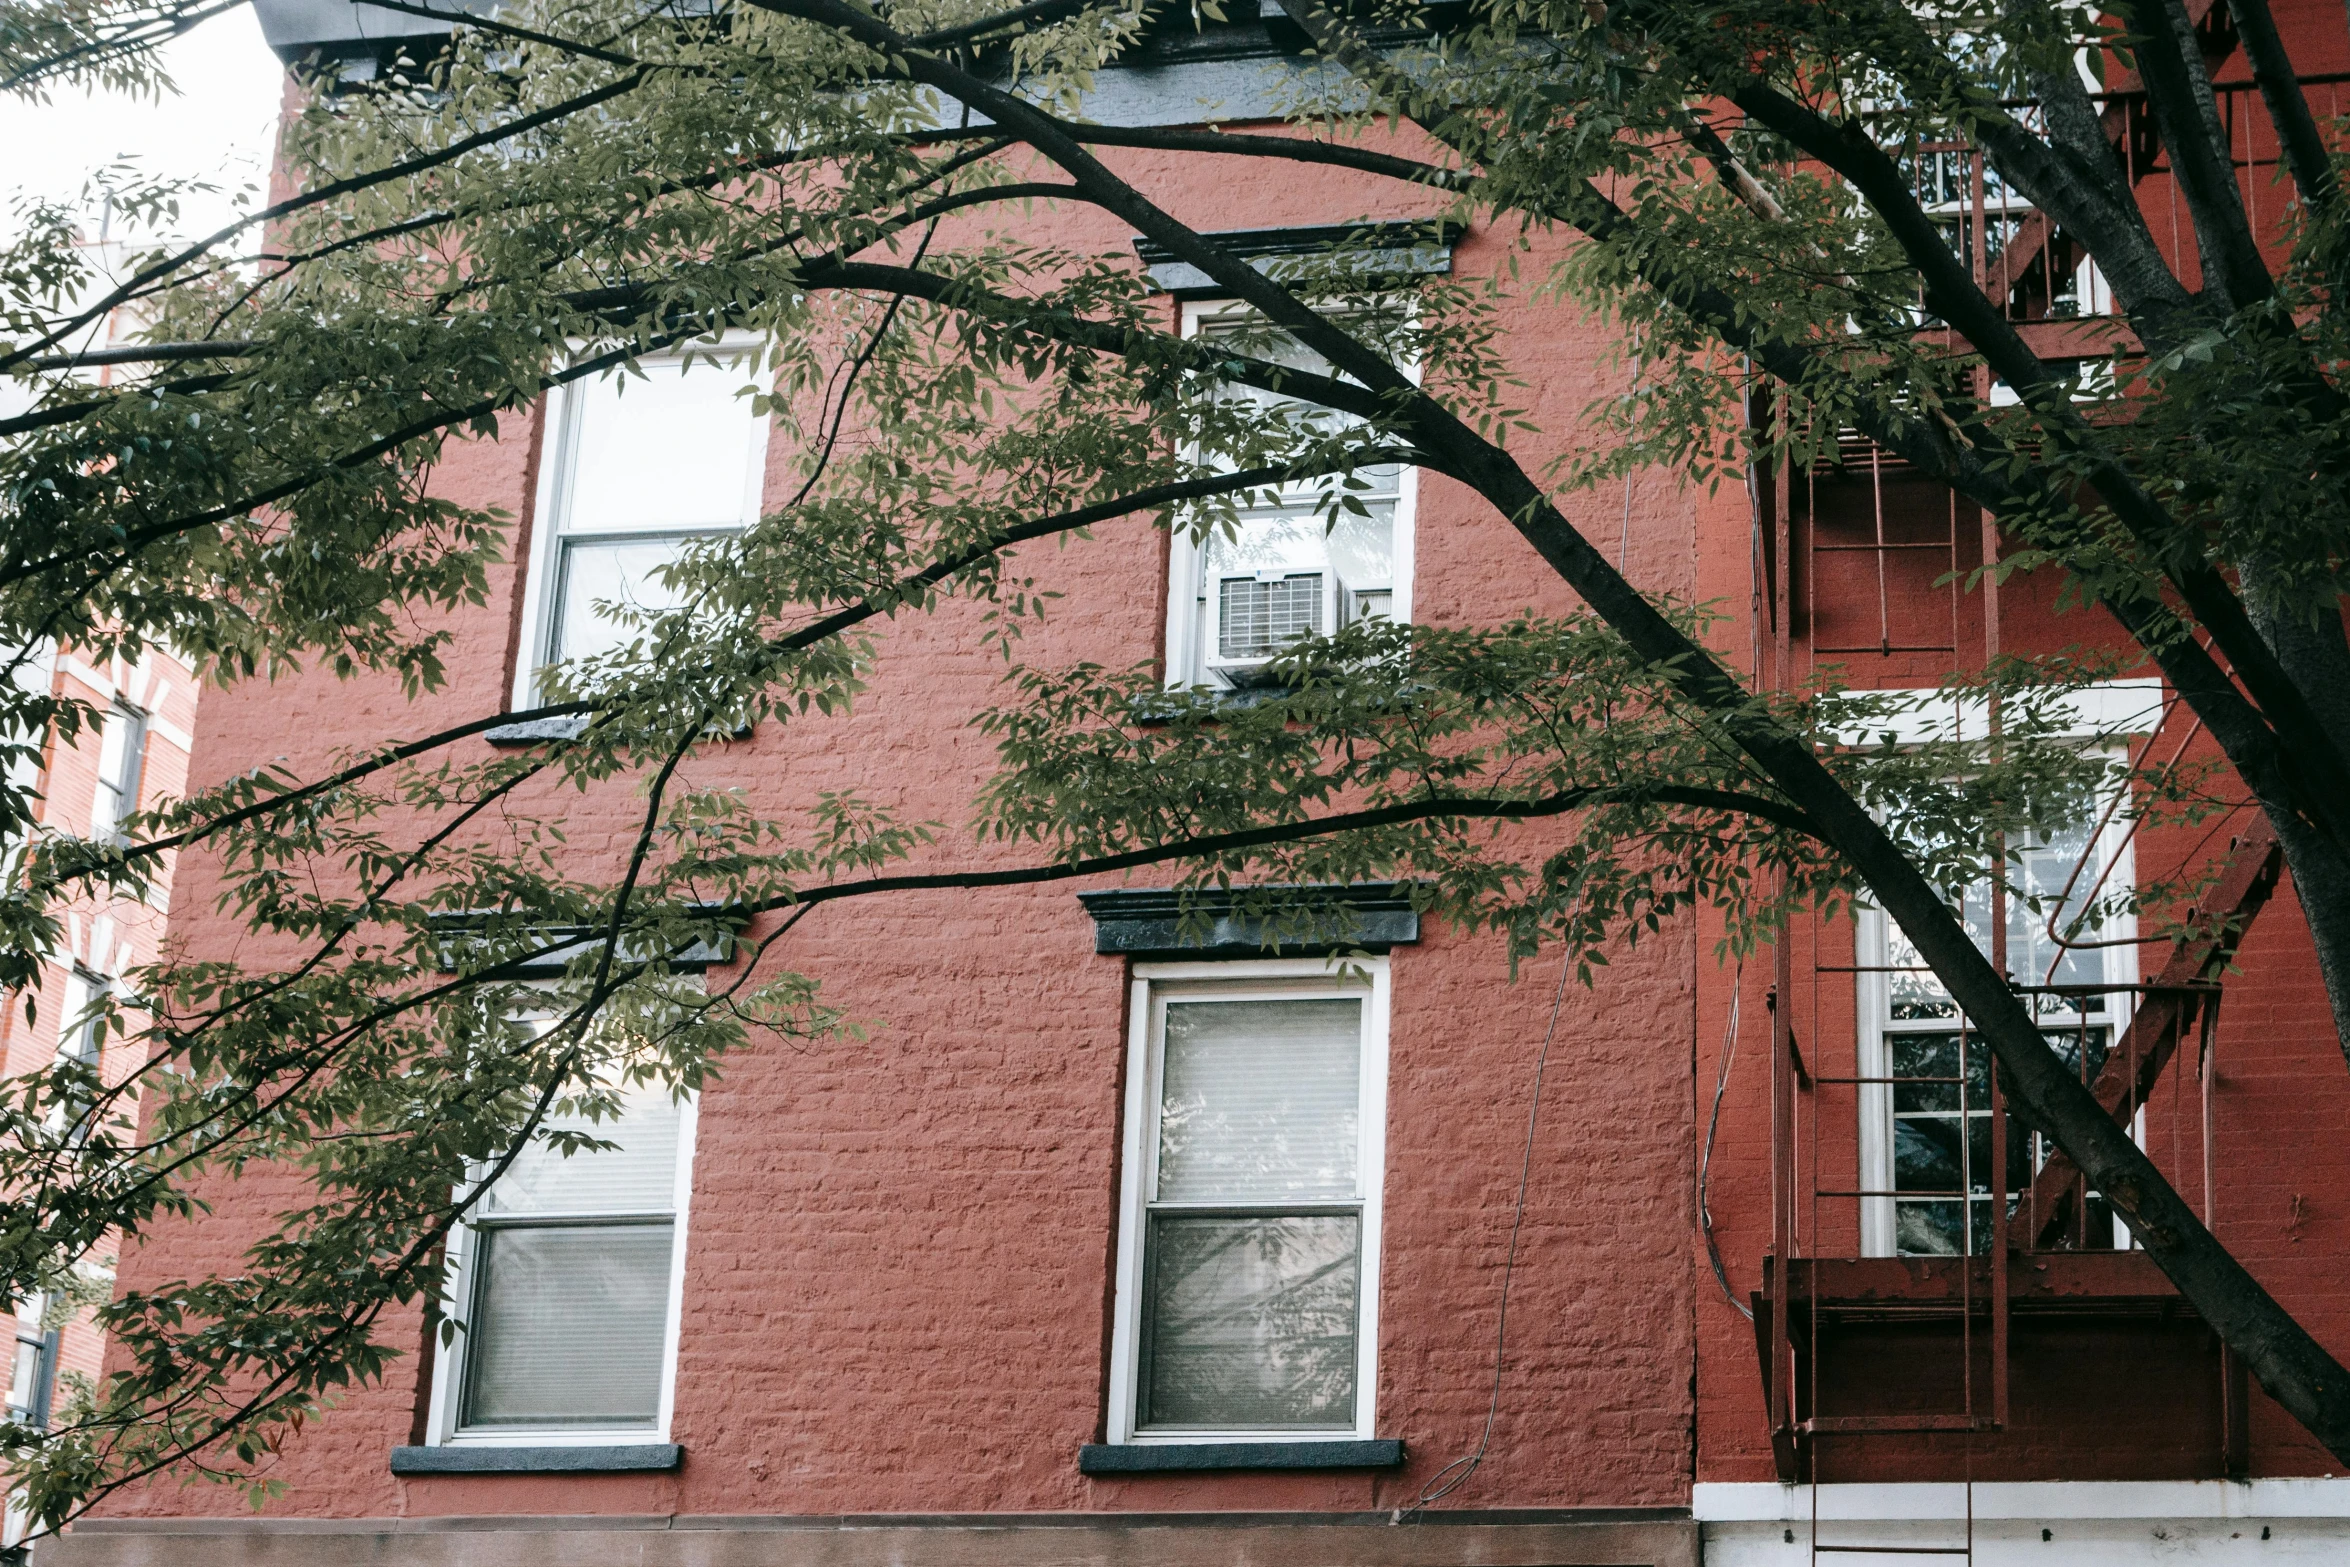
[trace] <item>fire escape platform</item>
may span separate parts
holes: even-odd
[[[1879,1258],[1796,1258],[1788,1265],[1789,1332],[1816,1309],[1824,1322],[1912,1317],[1950,1317],[1965,1309],[1988,1313],[1994,1275],[1990,1258],[1907,1256]],[[2013,1255],[2008,1270],[2010,1310],[2019,1314],[2194,1315],[2176,1288],[2144,1252],[2114,1250]],[[1765,1286],[1753,1295],[1760,1325],[1770,1313],[1772,1259],[1765,1259]]]

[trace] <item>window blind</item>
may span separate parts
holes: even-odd
[[[508,1426],[652,1426],[659,1414],[673,1226],[661,1224],[497,1228],[478,1236],[476,1287],[463,1425],[474,1428]]]
[[[578,1116],[549,1118],[548,1129],[574,1131],[619,1146],[608,1150],[584,1150],[568,1156],[537,1137],[523,1149],[489,1193],[483,1208],[490,1214],[666,1212],[673,1207],[681,1118],[680,1107],[665,1090],[652,1089],[630,1095],[623,1115],[597,1122]]]
[[[1162,1201],[1352,1200],[1358,1196],[1361,1001],[1341,1000],[1175,1002],[1166,1007],[1156,1197]]]

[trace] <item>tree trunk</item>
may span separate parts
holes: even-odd
[[[2277,831],[2313,939],[2341,1050],[2350,1062],[2350,849],[2317,823],[2263,792],[2261,801]],[[2291,678],[2306,694],[2326,737],[2340,753],[2350,756],[2350,648],[2339,612],[2315,618],[2278,603],[2268,589],[2272,566],[2267,560],[2248,561],[2239,572],[2241,590],[2253,625]]]

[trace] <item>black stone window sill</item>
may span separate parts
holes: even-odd
[[[674,1471],[682,1462],[683,1448],[674,1442],[589,1446],[470,1446],[396,1446],[391,1451],[391,1472],[397,1475],[458,1474],[586,1474]]]
[[[1179,1443],[1085,1444],[1079,1454],[1079,1469],[1086,1476],[1284,1469],[1313,1470],[1396,1468],[1404,1463],[1404,1443],[1399,1439],[1354,1439],[1321,1441],[1226,1441]]]

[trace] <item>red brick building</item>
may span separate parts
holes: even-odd
[[[1383,888],[1357,890],[1366,970],[1262,951],[1243,923],[1206,946],[1178,942],[1164,897],[1126,884],[872,899],[823,910],[794,931],[788,958],[873,1029],[865,1041],[742,1056],[687,1110],[646,1109],[596,1175],[524,1163],[456,1251],[461,1343],[347,1399],[268,1464],[286,1493],[255,1516],[234,1490],[164,1484],[119,1497],[44,1554],[60,1563],[801,1563],[1781,1564],[1863,1546],[2071,1563],[2350,1560],[2350,1479],[2244,1379],[2161,1275],[1997,1106],[1951,1011],[1880,921],[1798,928],[1776,954],[1725,970],[1704,920],[1672,924],[1560,1003],[1532,1146],[1497,1397],[1496,1319],[1557,969],[1417,919]],[[2248,815],[2211,844],[2094,821],[2035,850],[2035,875],[2145,876],[2244,836],[2217,897],[2258,912],[2215,1012],[2203,954],[2117,944],[2066,950],[2011,922],[2008,956],[2078,1060],[2225,1239],[2337,1354],[2350,1354],[2350,1091],[2299,915]],[[658,366],[625,403],[590,383],[450,453],[441,486],[524,519],[488,606],[457,624],[449,687],[417,706],[385,686],[306,677],[209,696],[192,775],[205,784],[266,758],[316,773],[339,746],[525,705],[539,663],[593,645],[590,614],[678,537],[755,518],[785,460],[725,384]],[[1858,444],[1839,462],[1710,493],[1656,473],[1573,508],[1645,591],[1741,607],[1721,647],[1764,680],[1796,683],[1832,661],[1861,687],[1923,684],[2005,646],[2054,646],[2108,634],[2025,578],[1988,601],[1936,583],[1983,558],[1980,517]],[[1253,654],[1234,626],[1365,613],[1452,624],[1572,606],[1507,525],[1446,479],[1402,472],[1355,535],[1244,574],[1137,522],[1027,562],[1063,605],[1024,645],[1030,661],[1163,659],[1176,678],[1234,679]],[[715,748],[694,765],[767,805],[855,786],[911,818],[960,822],[994,759],[965,718],[996,699],[999,667],[962,604],[892,624],[858,710]],[[1427,216],[1411,193],[1331,170],[1303,180],[1112,156],[1181,218],[1270,252],[1333,225]],[[1251,21],[1101,74],[1095,117],[1175,124],[1219,98],[1226,124],[1264,116],[1296,58]],[[1622,379],[1602,328],[1565,306],[1519,298],[1506,325],[1535,419],[1559,431]],[[280,50],[363,59],[418,20],[319,0],[262,5]],[[136,1278],[228,1264],[278,1197],[257,1181],[204,1226],[124,1259]],[[2012,294],[2051,352],[2098,306],[2097,278],[2058,251]],[[2194,744],[2158,687],[2121,684],[2084,697],[2084,724],[2143,712],[2139,745]],[[216,869],[191,856],[173,932],[199,955],[236,941],[212,907]],[[631,800],[564,801],[573,852],[609,858],[634,837]],[[1514,238],[1473,230],[1415,249],[1411,265],[1475,276],[1502,265]],[[2338,15],[2314,4],[2285,11],[2304,71],[2350,65]],[[1131,257],[1133,236],[1090,208],[1052,213],[1056,241]],[[1216,303],[1162,262],[1169,327],[1212,327]],[[1448,1464],[1482,1451],[1474,1477],[1431,1510],[1414,1505]],[[1010,863],[999,848],[949,843],[957,867]]]
[[[15,677],[35,688],[82,701],[103,717],[69,744],[51,734],[38,773],[24,781],[37,796],[37,832],[101,837],[123,818],[184,792],[198,691],[192,673],[178,657],[157,649],[138,660],[96,660],[79,650],[45,645],[21,663]],[[131,974],[160,956],[171,884],[167,866],[149,901],[113,897],[79,900],[64,911],[62,941],[42,966],[39,985],[14,995],[0,1015],[0,1068],[10,1077],[45,1069],[61,1057],[92,1063],[109,1082],[129,1077],[140,1047],[114,1030],[100,1035],[89,1007],[104,992],[126,997]],[[100,1371],[105,1344],[85,1313],[44,1295],[18,1302],[8,1399],[16,1418],[39,1424],[78,1378],[94,1378]],[[92,1281],[102,1285],[107,1258],[92,1258]],[[11,1514],[7,1527],[13,1540],[22,1522]]]

